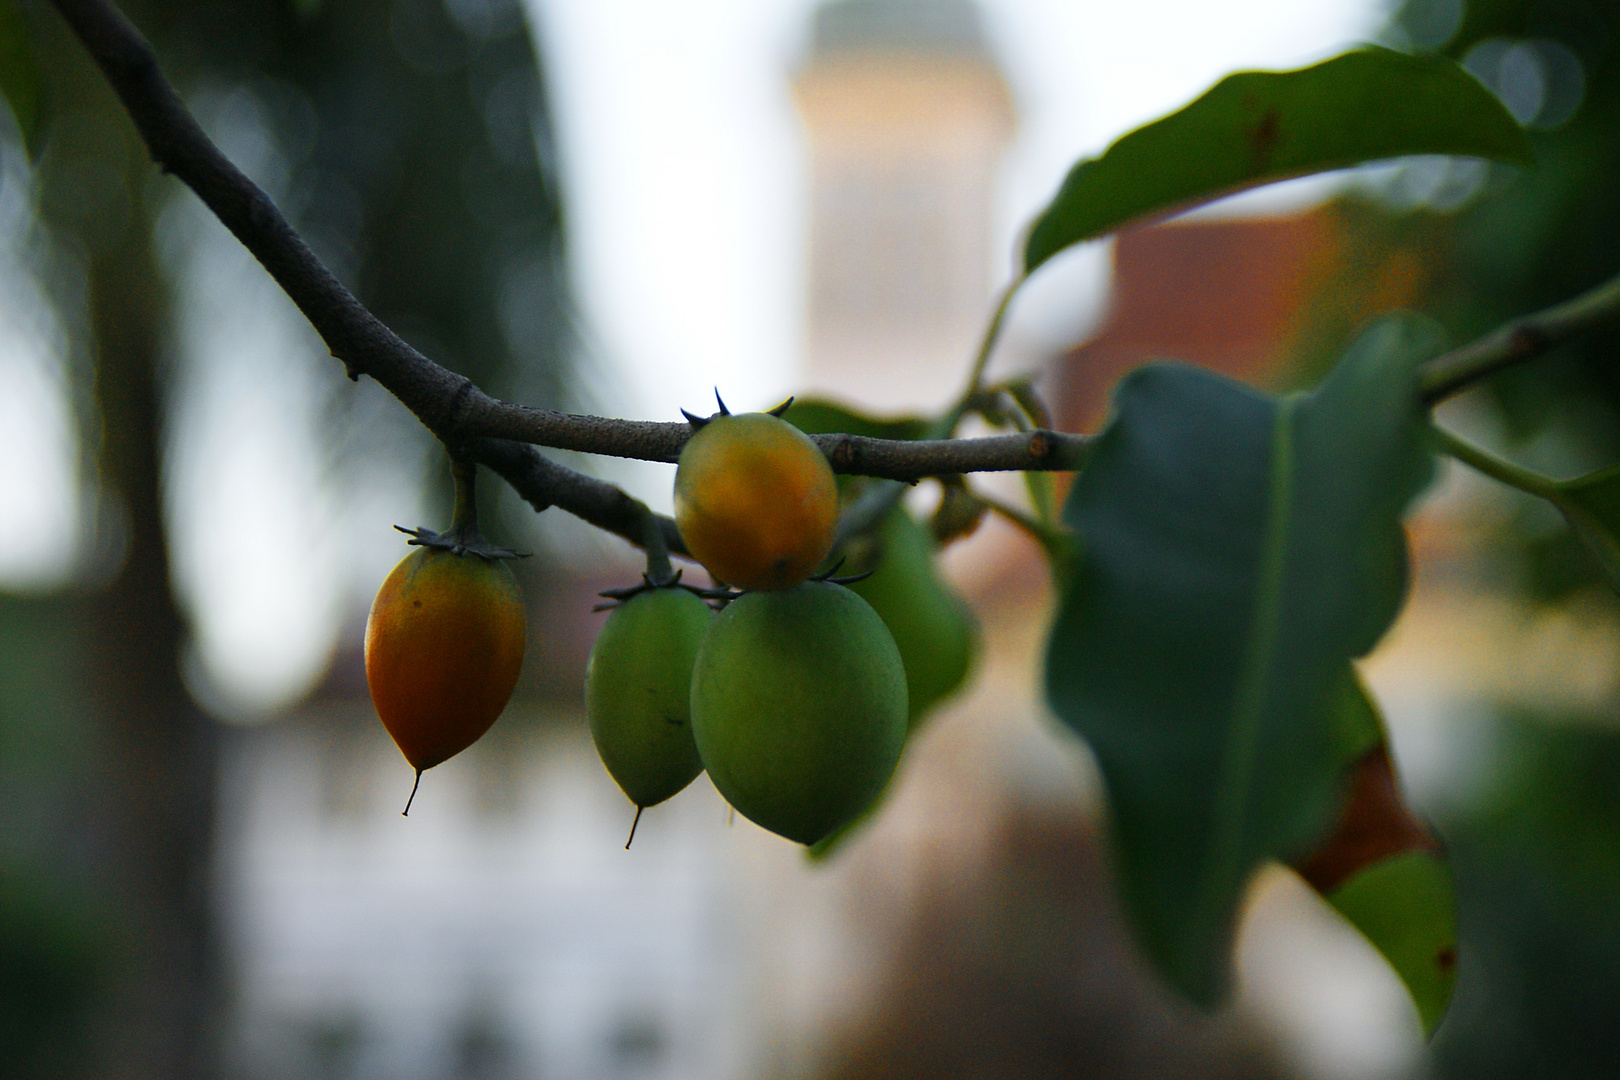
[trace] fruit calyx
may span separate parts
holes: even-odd
[[[412,529],[396,525],[395,529],[411,537],[407,544],[449,551],[458,556],[470,554],[491,562],[502,559],[527,558],[530,554],[496,546],[488,542],[479,531],[478,524],[475,477],[476,464],[470,459],[451,452],[451,470],[454,483],[455,503],[451,528],[441,533],[422,527]]]
[[[489,561],[530,557],[530,553],[498,547],[488,542],[474,526],[467,527],[455,526],[441,533],[422,527],[412,529],[396,525],[395,529],[411,537],[407,544],[445,550],[455,555],[473,555]]]
[[[715,395],[719,411],[708,417],[697,416],[683,408],[680,411],[694,431],[699,430],[717,417],[732,415],[715,387]],[[765,410],[766,414],[781,418],[793,404],[795,397],[791,396],[784,401],[771,409]]]
[[[755,590],[736,589],[726,586],[705,589],[697,586],[683,585],[678,586],[708,601],[713,602],[718,609]],[[851,575],[835,576],[845,560],[841,558],[828,569],[810,576],[807,580],[845,586],[864,580],[876,572],[875,568]],[[611,590],[598,594],[604,596],[623,594],[627,597],[638,591],[644,591],[644,587],[640,586],[627,590]]]
[[[676,568],[665,578],[659,580],[649,573],[643,573],[641,582],[634,585],[604,590],[596,594],[609,602],[593,606],[592,612],[598,612],[609,610],[621,606],[635,595],[660,589],[678,588],[705,599],[709,598],[708,594],[715,591],[681,583],[682,569]]]

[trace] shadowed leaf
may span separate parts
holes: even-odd
[[[1024,255],[1025,272],[1031,272],[1065,247],[1107,234],[1138,218],[1174,212],[1252,186],[1381,159],[1414,154],[1455,154],[1526,164],[1532,160],[1525,134],[1499,100],[1471,75],[1451,60],[1367,47],[1294,72],[1241,72],[1227,77],[1182,110],[1120,137],[1100,158],[1081,161],[1069,173],[1056,197],[1033,224]]]
[[[1437,347],[1434,332],[1413,320],[1386,320],[1367,331],[1326,381],[1313,393],[1275,399],[1205,370],[1156,364],[1127,376],[1116,396],[1116,414],[1070,494],[1064,516],[1083,546],[1051,637],[1046,685],[1053,710],[1092,745],[1107,780],[1122,888],[1141,943],[1164,977],[1198,1003],[1214,1005],[1225,993],[1236,904],[1254,867],[1310,846],[1331,819],[1346,740],[1336,729],[1347,661],[1373,647],[1399,609],[1406,582],[1406,553],[1398,516],[1432,473],[1422,433],[1414,365]]]

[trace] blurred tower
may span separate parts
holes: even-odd
[[[810,54],[796,81],[796,97],[807,129],[812,163],[807,385],[881,409],[942,405],[958,386],[987,314],[991,285],[991,197],[996,166],[1015,124],[1006,84],[988,48],[977,9],[970,0],[834,0],[816,10]]]

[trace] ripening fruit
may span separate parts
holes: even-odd
[[[897,508],[886,517],[875,534],[880,553],[873,574],[848,586],[870,604],[889,628],[903,660],[907,677],[910,727],[915,730],[931,708],[957,690],[965,680],[978,648],[978,625],[969,606],[942,577],[934,559],[935,544],[927,528],[912,517],[904,508]]]
[[[399,563],[384,582],[371,607],[365,634],[365,662],[368,686],[380,719],[418,775],[468,747],[487,731],[507,704],[518,679],[525,645],[525,615],[518,581],[503,561],[426,545],[415,550]]]
[[[632,595],[610,613],[592,649],[586,670],[585,691],[586,710],[592,737],[604,765],[627,796],[639,809],[659,803],[685,788],[703,769],[690,724],[690,688],[693,665],[701,639],[715,616],[708,606],[694,594],[679,588],[656,588]]]
[[[833,473],[819,447],[794,426],[768,413],[713,416],[692,435],[679,456],[674,492],[676,525],[689,552],[720,582],[751,590],[788,589],[806,579],[829,554],[838,518],[838,495]]]
[[[881,619],[866,602],[841,585],[808,580],[789,590],[748,593],[727,605],[715,619],[698,652],[692,680],[692,720],[699,753],[717,789],[736,810],[772,832],[811,845],[862,811],[883,789],[899,761],[906,734],[906,677],[898,650]]]

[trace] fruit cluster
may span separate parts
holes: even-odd
[[[937,579],[924,531],[902,510],[893,511],[878,535],[884,554],[868,553],[876,572],[846,583],[813,573],[831,555],[840,511],[838,486],[819,447],[777,412],[734,415],[723,412],[701,421],[680,456],[675,483],[676,525],[689,552],[720,582],[747,590],[705,593],[723,606],[710,618],[694,595],[672,582],[632,593],[610,616],[593,650],[587,673],[587,712],[602,761],[639,810],[674,795],[704,769],[729,805],[761,826],[800,843],[817,845],[854,820],[878,799],[895,771],[911,724],[964,678],[972,648],[972,621]]]
[[[642,585],[606,593],[615,601],[590,655],[584,688],[591,735],[606,768],[640,812],[675,795],[705,770],[731,807],[772,832],[810,846],[837,835],[877,801],[894,774],[910,729],[965,678],[976,642],[973,619],[934,569],[932,537],[901,507],[893,509],[876,530],[840,551],[867,572],[849,579],[814,573],[831,557],[839,520],[840,489],[820,448],[780,412],[731,415],[723,407],[713,418],[689,418],[695,430],[679,457],[675,485],[676,525],[688,551],[715,578],[715,589],[685,587],[667,568],[648,572]],[[378,714],[418,775],[479,739],[503,709],[517,681],[524,643],[523,607],[515,578],[500,560],[513,554],[488,546],[477,533],[470,467],[457,466],[457,524],[446,534],[412,530],[416,551],[398,565],[377,595],[366,630],[366,673]]]

